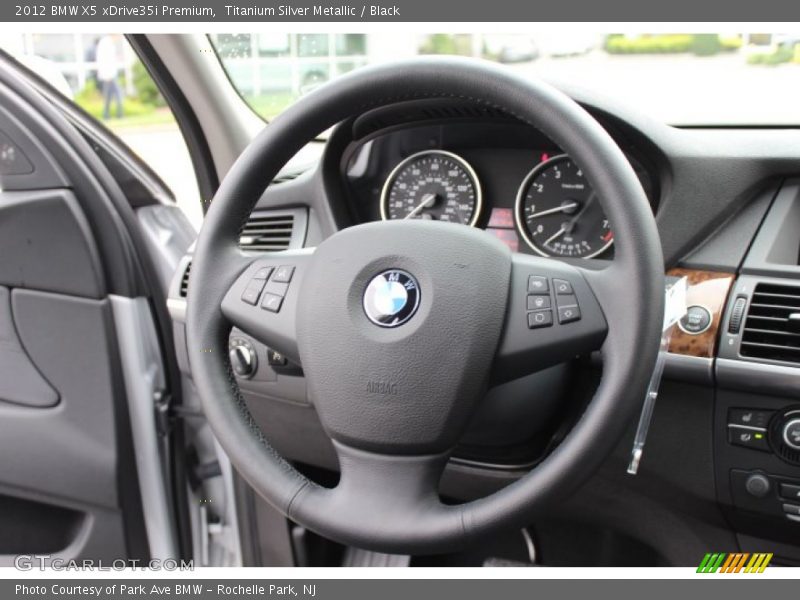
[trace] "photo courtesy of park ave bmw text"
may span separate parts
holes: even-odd
[[[791,593],[800,575],[800,19],[789,0],[741,4],[706,2],[451,0],[161,0],[152,3],[121,0],[14,1],[0,5],[0,598],[59,600],[153,598],[409,599],[598,595],[671,599],[702,593],[736,598]]]

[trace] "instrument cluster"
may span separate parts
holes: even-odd
[[[450,126],[426,127],[388,133],[359,146],[350,158],[345,175],[361,220],[389,220],[404,219],[435,220],[482,228],[508,245],[512,250],[559,258],[611,258],[615,232],[603,209],[603,199],[598,197],[579,165],[538,132],[527,137],[516,135],[481,135],[487,124],[475,126],[475,135],[464,140],[465,125],[456,132],[448,132]],[[652,179],[639,162],[628,156],[649,197],[653,198]],[[476,145],[475,140],[484,140],[484,144]],[[505,123],[496,128],[508,128]]]

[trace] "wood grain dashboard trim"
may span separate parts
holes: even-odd
[[[695,335],[684,332],[676,326],[673,330],[669,348],[670,353],[696,357],[711,358],[715,357],[719,328],[725,306],[734,278],[732,273],[675,268],[668,271],[666,275],[676,277],[687,277],[688,282],[687,297],[687,306],[700,305],[705,307],[711,312],[712,318],[710,327],[701,334]]]

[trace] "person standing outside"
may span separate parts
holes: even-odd
[[[121,61],[119,52],[118,35],[104,35],[97,44],[96,53],[97,77],[103,96],[103,120],[109,120],[111,115],[111,104],[116,102],[116,117],[121,119],[124,115],[122,92],[119,83],[118,78]]]

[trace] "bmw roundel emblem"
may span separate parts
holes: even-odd
[[[415,313],[418,307],[420,299],[420,292],[418,283],[414,277],[405,271],[395,269],[385,271],[374,277],[367,286],[363,298],[363,308],[368,318],[377,325],[383,327],[396,327],[408,321]]]

